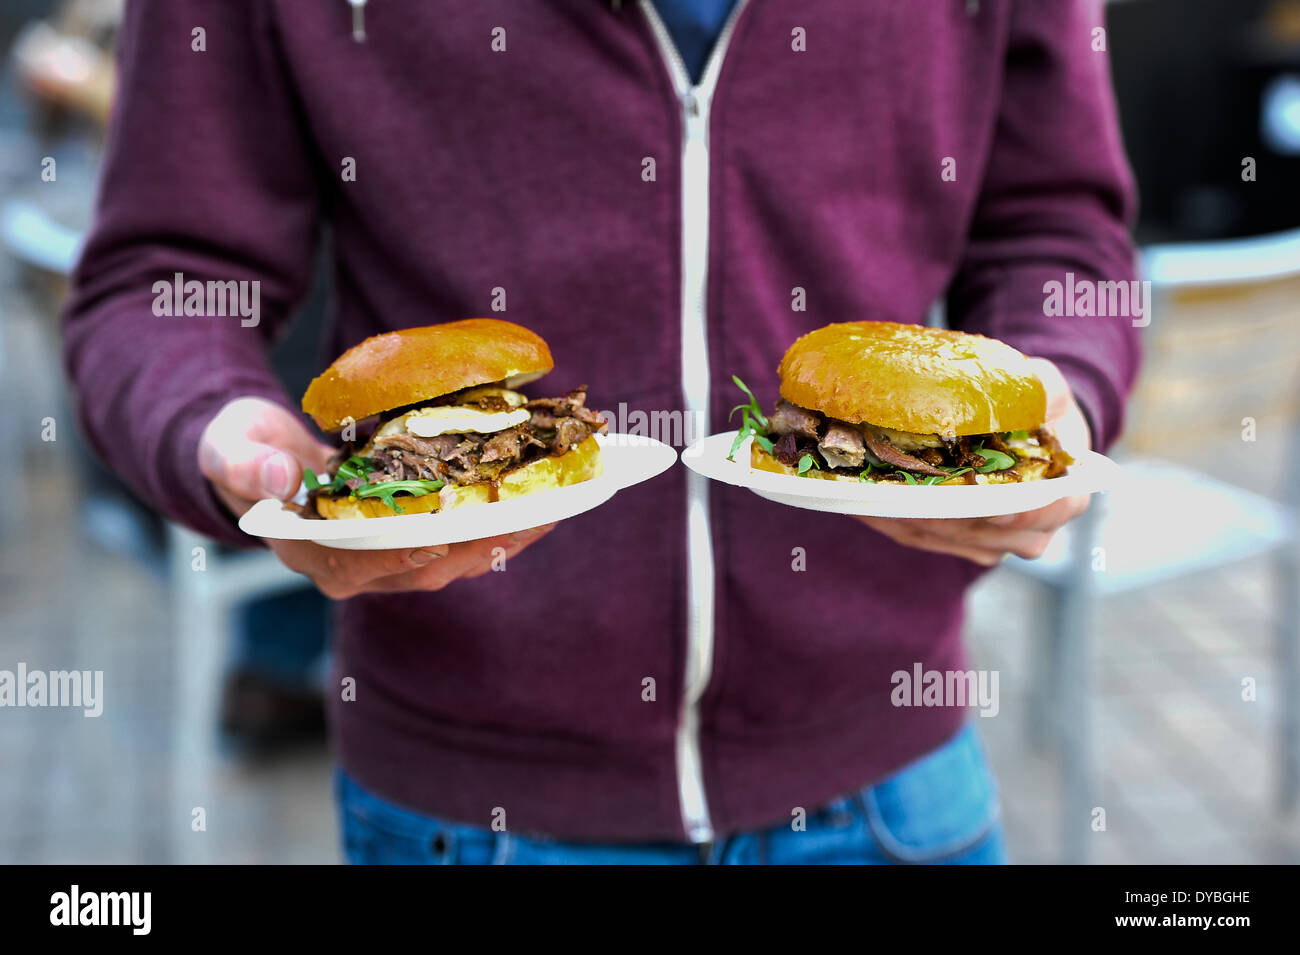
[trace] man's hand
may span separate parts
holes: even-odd
[[[304,466],[323,472],[333,449],[314,438],[296,415],[274,402],[253,396],[232,400],[208,424],[201,437],[198,455],[201,472],[209,479],[218,498],[237,518],[263,497],[288,498],[298,491]],[[436,591],[461,578],[477,577],[491,569],[496,559],[509,559],[554,528],[554,524],[507,535],[451,545],[438,545],[413,550],[347,551],[323,547],[312,542],[267,540],[271,549],[287,567],[310,578],[326,597],[340,600],[363,593],[421,590]]]
[[[859,517],[861,521],[898,543],[919,549],[962,557],[984,566],[996,565],[1008,552],[1031,560],[1042,556],[1057,529],[1087,510],[1091,496],[1084,495],[1061,499],[1038,510],[991,518],[969,519],[899,519]],[[1081,451],[1091,448],[1091,437],[1087,423],[1060,371],[1046,359],[1031,359],[1047,391],[1047,423],[1052,426],[1067,451]]]
[[[211,483],[219,499],[238,518],[259,500],[270,497],[285,499],[295,495],[302,480],[303,466],[310,467],[319,472],[324,471],[333,449],[312,436],[298,417],[279,404],[258,397],[242,397],[229,402],[207,425],[201,437],[198,454],[200,469]]]

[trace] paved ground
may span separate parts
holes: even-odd
[[[62,709],[0,709],[0,862],[147,862],[172,860],[186,839],[210,840],[209,857],[228,862],[308,862],[337,860],[326,753],[317,750],[261,768],[224,761],[204,834],[167,815],[175,645],[164,579],[158,572],[86,540],[79,531],[70,444],[61,429],[59,442],[30,445],[24,464],[26,498],[8,497],[0,534],[0,669],[24,661],[32,668],[104,669],[114,703],[98,720]],[[1184,583],[1169,584],[1106,604],[1099,617],[1094,708],[1099,804],[1107,810],[1107,831],[1093,834],[1097,862],[1300,862],[1300,820],[1280,818],[1272,805],[1275,693],[1265,567],[1256,561]],[[1000,570],[972,596],[972,644],[978,664],[1001,672],[1001,713],[980,723],[1000,779],[1010,846],[1017,861],[1038,863],[1059,859],[1058,781],[1051,755],[1029,747],[1025,709],[1026,675],[1042,634],[1004,609],[1023,606],[1033,596],[1027,585]],[[48,413],[70,426],[51,381],[48,336],[40,324],[12,309],[5,317],[10,386],[17,375],[24,426]],[[1258,677],[1259,702],[1240,701],[1241,676]]]

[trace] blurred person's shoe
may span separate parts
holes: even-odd
[[[274,756],[301,746],[323,742],[326,736],[326,723],[323,696],[318,689],[303,687],[290,687],[250,670],[236,669],[227,676],[223,690],[220,727],[227,740],[240,755],[252,758]]]

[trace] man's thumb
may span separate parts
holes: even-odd
[[[301,466],[293,456],[276,448],[246,439],[241,438],[225,442],[223,447],[205,443],[200,448],[200,467],[211,481],[237,497],[253,502],[268,497],[285,498],[292,496],[298,489],[302,476]]]

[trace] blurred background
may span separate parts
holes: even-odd
[[[1108,43],[1127,144],[1143,200],[1137,236],[1155,299],[1154,321],[1145,331],[1146,363],[1119,456],[1135,479],[1103,500],[1039,562],[1009,561],[983,581],[970,598],[969,630],[975,665],[1000,671],[999,715],[978,721],[1000,781],[1010,852],[1018,862],[1247,863],[1300,862],[1300,553],[1294,517],[1300,495],[1300,0],[1126,0],[1108,5]],[[57,316],[81,235],[89,222],[102,139],[113,90],[112,46],[121,0],[6,0],[0,14],[0,401],[0,446],[13,449],[0,516],[0,669],[101,669],[115,702],[96,720],[69,709],[5,709],[0,719],[0,862],[337,862],[320,694],[328,627],[326,603],[267,555],[208,548],[208,573],[190,573],[193,548],[207,542],[160,520],[95,463],[75,432],[57,355]],[[289,393],[301,393],[315,364],[324,312],[320,283],[275,354]],[[195,792],[206,792],[208,838],[186,838]],[[41,178],[53,157],[58,178]]]

